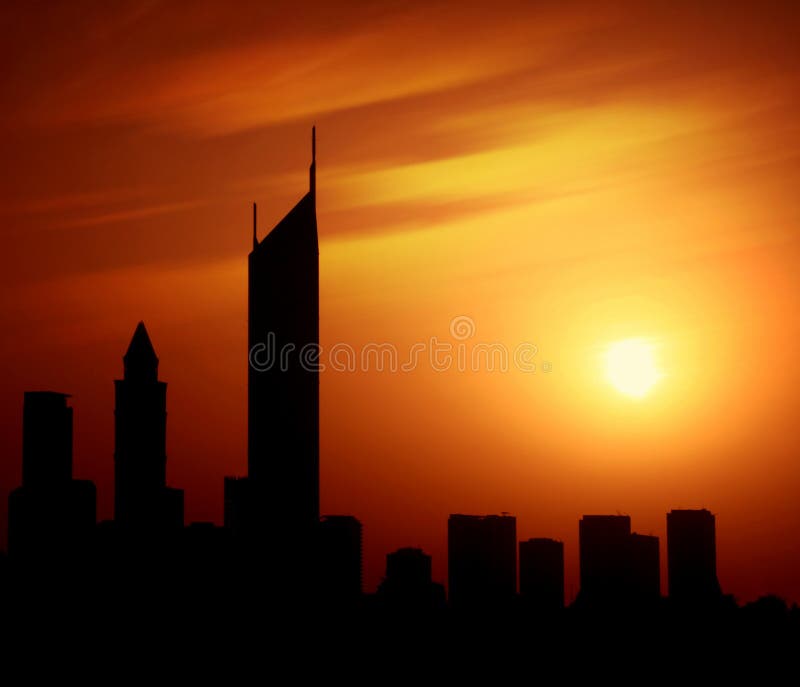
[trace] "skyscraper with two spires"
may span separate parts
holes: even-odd
[[[309,567],[319,518],[319,376],[315,357],[319,344],[319,262],[316,211],[315,163],[315,133],[312,129],[312,159],[309,175],[309,190],[266,236],[259,240],[254,205],[252,249],[248,261],[248,477],[225,479],[225,524],[247,543],[249,550],[258,560],[269,561],[270,573],[278,575],[282,569],[287,579],[294,581]]]

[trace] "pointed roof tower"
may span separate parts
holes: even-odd
[[[123,357],[124,369],[124,379],[130,379],[135,378],[144,381],[157,381],[158,359],[143,321],[139,321],[126,353]]]

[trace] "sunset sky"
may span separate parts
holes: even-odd
[[[321,373],[321,512],[354,514],[364,525],[366,590],[380,582],[388,550],[419,545],[434,557],[434,578],[445,581],[447,514],[508,512],[517,516],[518,537],[549,536],[565,541],[568,598],[577,592],[578,519],[583,513],[629,513],[635,531],[661,536],[662,564],[666,558],[666,512],[672,508],[708,507],[717,517],[718,572],[722,587],[743,602],[769,592],[800,602],[800,280],[800,5],[795,2],[350,2],[307,2],[120,2],[4,3],[0,9],[0,147],[3,165],[0,192],[0,352],[3,362],[0,389],[0,542],[5,542],[7,492],[20,483],[22,391],[48,389],[71,393],[75,416],[75,475],[97,482],[99,518],[111,518],[113,506],[113,383],[137,321],[146,321],[168,385],[168,473],[170,485],[186,489],[187,520],[221,520],[223,475],[246,473],[246,273],[253,201],[257,201],[262,236],[307,190],[311,124],[316,124],[322,346],[391,343],[403,358],[417,342],[535,344],[537,371],[434,370],[424,357],[414,370]],[[609,380],[609,347],[628,339],[640,343],[658,372],[645,394],[624,394]],[[470,338],[454,340],[451,323],[458,316],[475,325]]]

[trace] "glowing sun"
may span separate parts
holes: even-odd
[[[658,367],[653,346],[648,340],[639,338],[633,338],[614,342],[608,347],[605,357],[605,371],[608,379],[615,389],[622,393],[635,398],[642,398],[648,394],[652,388],[663,376]]]

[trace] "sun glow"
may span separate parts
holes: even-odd
[[[654,346],[648,340],[640,338],[633,338],[614,342],[608,347],[605,357],[605,368],[606,376],[614,388],[620,392],[631,397],[639,399],[645,397],[663,376],[658,367],[654,351]]]

